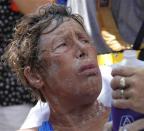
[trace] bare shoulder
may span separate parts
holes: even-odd
[[[28,129],[24,129],[18,130],[16,131],[38,131],[38,128],[32,128]]]

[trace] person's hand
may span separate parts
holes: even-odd
[[[144,119],[139,119],[141,120],[138,120],[130,124],[128,124],[121,128],[120,129],[119,131],[139,131],[143,129],[144,129]]]
[[[112,121],[105,123],[103,130],[104,131],[112,131]]]
[[[128,108],[141,113],[144,113],[144,68],[138,68],[140,67],[135,68],[129,67],[119,67],[121,68],[113,69],[112,74],[114,78],[113,79],[111,82],[111,86],[113,90],[112,94],[113,100],[113,105],[116,107],[121,108],[123,109]],[[122,82],[123,83],[119,82],[123,79],[120,78],[124,78]]]

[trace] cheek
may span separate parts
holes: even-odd
[[[60,96],[64,96],[63,97],[73,91],[73,89],[75,78],[72,73],[67,69],[69,68],[64,66],[54,63],[49,67],[48,75],[49,74],[47,78],[47,84],[50,85],[48,86],[52,88],[55,93],[56,90],[56,95]]]
[[[68,56],[61,55],[59,56],[57,56],[53,58],[53,60],[48,68],[49,68],[48,70],[48,74],[49,78],[62,80],[62,81],[66,80],[64,81],[68,81],[67,78],[71,73],[71,71],[72,67],[70,62],[72,62],[68,60],[70,59],[66,57]]]
[[[45,81],[45,83],[49,85],[50,83],[50,85],[56,81],[58,75],[59,69],[60,71],[60,66],[59,62],[56,62],[52,57],[48,56],[46,57],[45,57],[41,63],[42,67],[41,65],[41,73],[43,77],[43,78]]]
[[[60,65],[56,63],[51,63],[51,65],[49,67],[48,72],[48,76],[50,76],[48,77],[57,76],[57,72],[58,73],[60,69]]]
[[[61,63],[59,57],[59,55],[49,55],[51,56],[47,56],[45,59],[45,63],[46,63],[44,67],[45,68],[45,72],[43,73],[47,73],[47,75],[48,77],[57,76],[58,72],[59,72],[61,67]]]
[[[100,74],[98,78],[98,82],[97,80],[98,84],[98,94],[100,94],[102,87],[102,78],[100,70],[99,73]]]
[[[52,59],[53,61],[51,63],[51,67],[52,71],[59,73],[63,73],[68,72],[71,70],[72,66],[73,59],[72,54],[70,51],[69,53],[65,54],[66,53],[54,55]]]

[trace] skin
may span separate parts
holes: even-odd
[[[40,90],[42,94],[49,103],[51,110],[51,115],[50,120],[53,124],[54,128],[56,127],[59,131],[89,131],[89,130],[93,131],[97,130],[98,131],[102,131],[103,125],[106,121],[108,112],[103,113],[99,116],[96,115],[98,111],[98,104],[96,100],[100,92],[102,86],[101,81],[101,76],[99,68],[97,63],[96,56],[97,56],[95,47],[92,44],[90,38],[85,31],[80,25],[80,24],[75,21],[71,19],[68,21],[66,21],[62,24],[59,27],[49,34],[41,35],[40,40],[40,47],[41,53],[40,58],[42,58],[41,67],[38,72],[33,72],[29,66],[25,67],[24,72],[25,76],[31,85],[36,88]],[[46,28],[43,33],[47,32],[50,28]],[[30,131],[37,130],[36,128],[34,129],[30,129]],[[51,26],[51,28],[54,24],[54,21]],[[97,125],[94,124],[97,123]]]
[[[56,30],[48,35],[42,36],[41,39],[42,44],[41,45],[41,50],[49,49],[49,51],[45,50],[47,51],[43,54],[43,58],[45,62],[45,63],[49,68],[49,70],[45,69],[45,73],[46,71],[48,73],[43,77],[48,79],[44,80],[46,81],[48,85],[53,88],[52,89],[52,90],[54,94],[56,90],[56,95],[59,97],[64,98],[62,97],[67,98],[67,104],[69,105],[69,108],[72,104],[74,107],[79,105],[81,103],[89,104],[89,99],[90,97],[91,99],[93,95],[93,101],[90,102],[96,101],[95,100],[100,92],[101,88],[101,77],[98,65],[97,66],[96,55],[96,51],[94,47],[90,42],[90,38],[79,24],[75,23],[75,21],[66,22],[62,25]],[[93,69],[94,75],[88,76],[81,73],[79,71],[82,66],[88,65],[91,64],[95,66],[95,67],[94,71]],[[48,39],[51,44],[47,43]],[[69,104],[69,102],[73,102],[70,105]],[[66,102],[64,99],[64,103]],[[79,82],[82,81],[82,83]],[[75,90],[75,92],[72,91]],[[85,98],[82,97],[85,96]],[[65,32],[63,33],[60,32]]]
[[[133,110],[137,112],[144,113],[144,105],[143,103],[144,99],[143,95],[144,91],[144,86],[143,82],[144,80],[144,76],[143,71],[144,73],[144,68],[140,68],[126,67],[119,67],[121,68],[114,69],[112,72],[113,77],[114,77],[111,83],[111,87],[113,88],[112,98],[113,96],[113,105],[116,107],[124,109],[128,108]],[[124,128],[125,128],[129,131],[137,131],[143,129],[144,129],[144,119],[141,119],[136,121],[131,124],[126,125]],[[121,77],[125,77],[126,83],[126,87],[124,90],[124,97],[128,99],[121,99],[120,92],[120,79]],[[104,131],[111,131],[112,127],[112,123],[110,122],[105,124],[105,128]],[[122,131],[122,128],[119,130]]]
[[[144,88],[143,84],[144,78],[143,74],[144,68],[139,68],[126,67],[122,68],[116,69],[112,71],[112,76],[113,74],[114,78],[111,83],[111,86],[113,89],[114,90],[112,95],[114,100],[113,102],[114,106],[118,107],[119,108],[129,108],[135,111],[142,113],[144,113],[144,108],[143,104],[144,98],[143,96]],[[120,95],[119,93],[120,91],[119,86],[120,88],[119,81],[121,77],[125,77],[126,83],[126,89],[124,91],[124,96],[128,99],[120,99]]]

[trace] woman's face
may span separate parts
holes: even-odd
[[[75,21],[71,19],[71,20],[65,22],[52,32],[41,36],[40,41],[40,48],[42,53],[41,56],[42,58],[43,72],[42,74],[45,85],[44,88],[45,88],[45,92],[50,93],[58,97],[60,101],[65,103],[68,102],[72,104],[82,104],[92,102],[95,100],[100,92],[101,88],[101,76],[97,62],[96,57],[97,56],[95,47],[93,46],[89,36],[88,35],[85,31],[80,25],[80,24]],[[45,32],[49,29],[45,29],[44,32]]]

